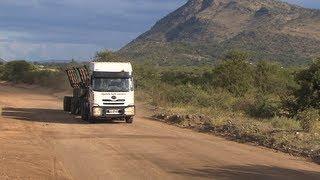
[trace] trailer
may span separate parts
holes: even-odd
[[[99,120],[111,120],[115,119],[120,120],[124,120],[128,123],[133,123],[133,119],[135,115],[134,92],[134,87],[133,72],[131,63],[113,62],[91,62],[89,69],[87,66],[67,68],[66,71],[70,84],[73,89],[73,96],[64,96],[63,110],[75,115],[81,115],[82,119],[91,123],[93,123]]]

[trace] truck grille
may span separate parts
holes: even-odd
[[[126,100],[124,99],[119,99],[115,100],[107,99],[102,100],[105,102],[124,102]]]
[[[124,103],[102,103],[105,105],[124,105]]]
[[[104,99],[103,102],[104,105],[124,105],[125,103],[124,104],[125,100],[126,99],[120,99],[114,100],[108,99]]]

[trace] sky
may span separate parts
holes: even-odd
[[[142,33],[150,29],[155,22],[185,3],[187,0],[0,0],[0,57],[8,60],[21,59],[37,61],[42,60],[67,60],[71,59],[82,60],[87,60],[93,57],[96,52],[103,49],[117,50],[122,47]],[[310,8],[320,8],[320,0],[285,0],[288,2],[293,3]]]

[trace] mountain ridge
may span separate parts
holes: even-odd
[[[7,61],[1,58],[0,59],[0,63],[6,63]]]
[[[304,64],[311,61],[311,59],[320,55],[320,10],[303,8],[298,6],[275,0],[189,0],[187,3],[157,22],[150,30],[144,33],[121,49],[119,53],[125,55],[138,61],[151,61],[159,64],[168,65],[172,64],[185,65],[192,65],[214,63],[224,54],[228,51],[235,49],[247,51],[253,54],[253,61],[264,59],[275,60],[287,65],[300,64]]]

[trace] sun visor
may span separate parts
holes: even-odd
[[[93,72],[93,78],[129,78],[133,77],[128,73],[130,72]]]

